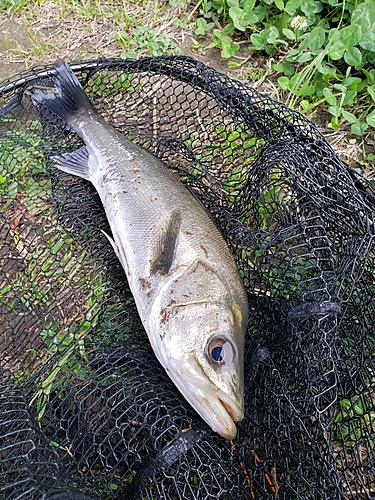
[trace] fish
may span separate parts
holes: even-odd
[[[221,233],[204,207],[164,162],[151,152],[131,141],[104,120],[97,112],[70,66],[61,59],[54,64],[53,82],[45,86],[40,84],[28,90],[30,101],[43,116],[56,118],[82,139],[84,145],[74,151],[53,157],[57,168],[91,182],[100,196],[112,234],[107,236],[123,268],[144,328],[157,359],[180,392],[205,422],[217,433],[227,439],[233,439],[237,432],[236,423],[244,419],[244,345],[249,313],[247,295],[235,259]]]

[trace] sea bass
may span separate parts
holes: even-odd
[[[229,440],[236,436],[236,422],[242,421],[244,413],[243,385],[244,341],[248,317],[247,297],[234,259],[220,232],[202,206],[166,165],[150,152],[128,140],[99,116],[70,67],[64,61],[56,61],[53,86],[32,88],[30,92],[31,101],[43,115],[58,115],[86,144],[76,151],[53,158],[61,170],[79,176],[92,182],[101,198],[112,233],[111,243],[124,269],[141,319],[157,358],[181,393],[213,430]]]

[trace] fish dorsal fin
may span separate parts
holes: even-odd
[[[57,162],[57,168],[66,172],[70,174],[78,176],[90,181],[89,160],[89,155],[86,147],[82,145],[82,147],[75,151],[70,153],[66,153],[60,156],[55,156],[51,158]]]
[[[167,220],[164,228],[162,229],[157,242],[153,259],[151,260],[150,273],[152,275],[160,274],[164,275],[168,275],[174,261],[177,246],[177,242],[181,223],[181,216],[179,211],[175,210]]]

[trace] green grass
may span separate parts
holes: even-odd
[[[353,134],[360,136],[370,127],[375,128],[375,72],[372,68],[375,61],[375,41],[368,34],[375,21],[375,4],[370,1],[293,0],[286,2],[279,0],[274,2],[249,0],[201,0],[194,3],[197,14],[194,31],[198,38],[195,42],[196,46],[203,46],[199,41],[204,35],[212,38],[208,48],[219,47],[223,59],[232,58],[232,65],[242,65],[233,61],[240,48],[241,41],[249,41],[251,53],[267,53],[273,64],[273,71],[282,75],[278,79],[279,86],[287,93],[286,100],[288,105],[303,112],[310,112],[319,105],[326,104],[331,118],[328,126],[337,131],[341,124],[349,123]],[[220,21],[222,29],[218,29],[215,19]],[[244,57],[245,63],[250,58]]]
[[[16,13],[21,11],[27,7],[29,3],[28,0],[0,0],[0,11],[5,11],[9,13],[7,14],[11,14]]]
[[[164,1],[154,0],[135,1],[125,0],[106,1],[96,0],[41,0],[30,2],[23,0],[0,0],[0,11],[4,11],[13,27],[4,29],[1,50],[6,52],[11,60],[22,58],[27,65],[42,64],[54,60],[57,54],[68,59],[77,59],[105,55],[109,56],[138,57],[145,55],[177,54],[182,53],[172,33],[171,27],[176,16],[177,10]]]
[[[15,374],[20,381],[40,371],[39,384],[31,401],[36,403],[37,419],[42,418],[47,404],[49,394],[57,388],[61,390],[68,387],[70,378],[73,372],[77,377],[87,376],[87,364],[86,345],[91,345],[90,335],[99,324],[101,306],[108,294],[104,270],[98,271],[96,263],[79,247],[74,239],[56,222],[52,222],[53,234],[44,246],[42,241],[33,249],[28,241],[23,242],[22,247],[28,249],[25,259],[26,267],[15,274],[0,291],[0,302],[15,314],[21,316],[30,315],[34,317],[40,329],[39,335],[44,347],[37,350],[30,348],[25,354],[20,372],[15,368]],[[64,307],[68,311],[78,309],[82,310],[83,315],[64,318]],[[65,297],[69,289],[69,301],[59,302],[61,296]],[[54,217],[49,216],[48,221],[50,226]]]
[[[325,106],[330,115],[329,126],[338,131],[343,124],[350,124],[352,133],[359,136],[368,133],[375,124],[375,70],[371,68],[374,48],[363,49],[363,40],[352,26],[353,10],[365,5],[372,13],[370,3],[334,3],[331,11],[340,10],[336,17],[324,18],[316,9],[319,2],[258,2],[247,18],[245,10],[251,3],[238,0],[183,2],[179,0],[171,0],[168,5],[179,12],[179,26],[191,24],[195,32],[196,48],[218,47],[224,59],[229,59],[233,66],[247,64],[248,56],[241,62],[236,62],[241,40],[250,40],[253,54],[266,54],[272,64],[272,71],[290,106],[308,113],[320,106]],[[43,418],[52,392],[69,391],[70,375],[82,380],[89,376],[86,354],[93,345],[92,335],[101,329],[101,307],[107,298],[106,277],[67,232],[53,220],[54,231],[44,244],[35,244],[31,252],[24,253],[29,244],[15,229],[11,235],[15,249],[26,256],[25,269],[0,289],[0,302],[19,315],[29,314],[39,319],[41,311],[44,319],[39,333],[43,348],[34,352],[30,348],[22,372],[16,373],[19,379],[31,378],[42,366],[46,366],[31,398],[38,420]],[[160,29],[161,23],[167,24],[174,19],[165,2],[119,2],[113,5],[106,2],[65,0],[59,4],[61,19],[74,17],[87,23],[86,33],[93,33],[93,21],[113,19],[109,36],[118,54],[125,57],[179,53],[176,42]],[[5,212],[16,202],[23,202],[30,217],[50,217],[51,185],[45,167],[45,151],[42,147],[39,128],[36,122],[28,133],[11,131],[2,136],[0,142],[0,212]],[[228,132],[217,125],[218,142],[208,151],[196,151],[203,144],[199,135],[186,140],[187,146],[195,151],[197,158],[209,163],[220,155],[223,197],[229,205],[236,201],[246,181],[243,165],[251,163],[262,144],[261,140],[249,139],[241,130],[234,128]],[[274,297],[300,299],[304,284],[302,278],[314,277],[316,260],[289,253],[288,258],[262,268],[272,255],[282,258],[286,253],[286,247],[267,246],[266,235],[263,248],[255,252],[244,249],[242,255],[251,272],[261,270],[265,287],[271,282],[270,291]],[[361,438],[361,429],[369,428],[375,416],[371,410],[370,395],[339,398],[332,426],[332,439],[335,444],[354,447]],[[252,227],[247,213],[241,219],[251,228],[270,233],[277,221],[279,207],[290,202],[280,168],[271,173],[271,180],[280,180],[270,189],[265,189],[251,209],[258,216]],[[80,306],[85,315],[68,324],[55,317],[55,297],[59,290],[68,284],[81,299]],[[15,16],[26,13],[35,19],[42,2],[30,5],[28,1],[0,1],[0,8]],[[56,42],[47,43],[29,31],[32,53],[43,58]],[[105,96],[108,103],[116,92],[133,90],[133,81],[125,75],[115,83],[113,93]],[[105,92],[105,75],[95,74],[93,94]],[[301,13],[306,15],[310,24],[305,27],[291,29],[291,21]],[[112,307],[114,328],[116,324],[116,315],[121,309],[120,301],[115,301]],[[330,23],[337,23],[332,34],[328,34]],[[202,172],[198,165],[192,174],[199,176]],[[220,20],[223,29],[218,28],[213,18]],[[263,70],[258,69],[255,78],[263,76]],[[128,339],[128,332],[124,329],[124,342]],[[371,161],[375,158],[369,154],[366,160]]]
[[[32,316],[36,325],[40,328],[39,334],[43,347],[38,349],[29,348],[12,370],[19,381],[24,381],[40,370],[39,384],[30,402],[35,403],[38,420],[44,415],[50,393],[56,389],[62,390],[68,388],[71,373],[78,377],[87,377],[87,346],[92,346],[91,335],[99,326],[101,306],[108,296],[107,281],[104,269],[87,254],[72,235],[58,223],[53,201],[51,181],[46,168],[46,146],[38,123],[32,122],[27,132],[9,129],[0,139],[0,185],[1,215],[9,220],[10,227],[6,243],[13,248],[14,254],[22,258],[20,270],[12,274],[0,289],[0,303],[17,317]],[[68,312],[78,309],[82,312],[79,316]],[[9,127],[18,126],[17,121],[10,121]],[[65,308],[69,318],[64,317]]]
[[[265,69],[251,69],[251,61],[259,55],[268,57],[266,75],[274,82],[277,78],[280,96],[291,107],[310,114],[318,108],[324,108],[330,117],[327,125],[334,130],[340,130],[341,126],[350,127],[352,134],[359,136],[372,134],[375,126],[375,72],[372,68],[375,61],[375,43],[369,34],[375,21],[375,4],[369,0],[295,0],[270,2],[266,0],[198,0],[194,1],[180,0],[144,0],[139,2],[128,0],[111,2],[104,0],[65,0],[61,1],[41,0],[30,3],[23,0],[1,0],[0,7],[12,18],[22,17],[30,47],[12,42],[11,33],[3,35],[8,37],[7,50],[11,53],[41,61],[59,50],[63,53],[68,42],[69,30],[72,23],[78,26],[77,41],[82,34],[82,46],[89,35],[90,43],[82,52],[104,54],[103,41],[110,54],[134,58],[146,55],[179,54],[181,50],[177,43],[187,40],[191,50],[203,51],[216,47],[220,52],[222,59],[229,61],[229,66],[243,66],[243,73],[254,81]],[[58,16],[62,28],[53,37],[43,35],[32,27],[44,9]],[[366,163],[373,161],[375,157],[371,152],[367,154]],[[185,33],[194,35],[192,39],[185,38]],[[102,32],[98,23],[104,24]],[[242,43],[246,49],[240,51]]]
[[[31,131],[27,133],[20,131],[8,130],[4,137],[0,137],[0,195],[3,199],[0,208],[0,213],[5,211],[20,193],[25,193],[24,202],[30,216],[37,214],[48,208],[48,204],[51,198],[51,186],[49,178],[46,173],[46,169],[45,165],[46,161],[44,154],[41,148],[41,138],[39,132],[40,123],[34,122],[30,127]]]

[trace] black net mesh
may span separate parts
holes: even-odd
[[[374,187],[341,161],[312,124],[305,117],[188,57],[170,57],[135,60],[100,60],[71,65],[101,115],[124,134],[160,156],[210,211],[236,258],[247,289],[251,311],[245,348],[245,415],[233,444],[213,433],[180,394],[156,360],[140,321],[122,269],[102,230],[110,232],[100,201],[91,183],[56,170],[50,155],[71,151],[83,145],[73,133],[41,117],[27,98],[27,89],[54,79],[51,68],[38,68],[2,84],[0,120],[0,462],[1,499],[275,499],[375,499],[375,344]]]

